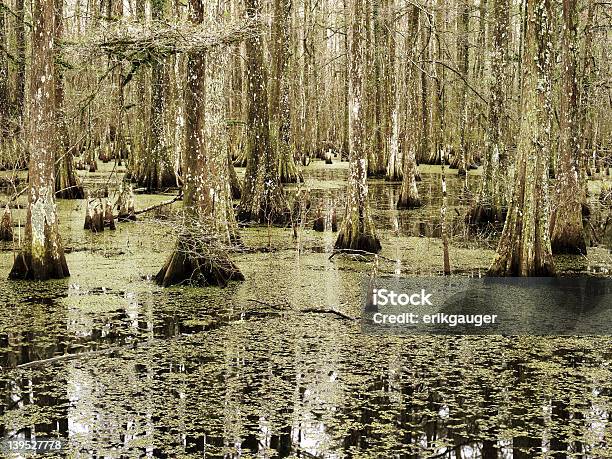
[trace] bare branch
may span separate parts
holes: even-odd
[[[195,24],[184,22],[176,23],[154,22],[147,24],[130,21],[119,21],[94,30],[79,40],[63,43],[64,50],[68,52],[83,52],[91,58],[111,55],[119,59],[132,62],[147,63],[165,56],[180,53],[186,53],[198,51],[205,52],[214,48],[226,46],[239,42],[257,32],[262,20],[250,20],[246,19],[238,22],[228,23],[209,23]]]

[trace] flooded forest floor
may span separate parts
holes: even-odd
[[[395,211],[400,184],[373,179],[369,186],[373,216],[383,248],[380,258],[331,254],[337,234],[331,231],[331,208],[342,217],[348,163],[316,161],[304,169],[305,183],[286,187],[290,193],[308,194],[311,203],[309,216],[295,241],[292,228],[241,227],[241,237],[248,250],[231,255],[247,280],[222,288],[158,287],[151,281],[173,249],[180,202],[138,216],[136,222],[118,223],[117,229],[96,234],[83,230],[85,200],[57,202],[70,279],[42,283],[5,281],[15,256],[13,244],[0,242],[0,384],[0,436],[25,435],[61,436],[68,439],[67,451],[57,457],[235,457],[368,458],[484,457],[484,450],[505,458],[522,448],[532,457],[548,457],[555,450],[587,458],[612,457],[612,341],[609,337],[379,336],[363,334],[358,320],[363,304],[361,282],[375,270],[379,276],[439,276],[442,269],[440,169],[423,165],[419,192],[427,205],[417,210]],[[496,234],[468,235],[463,221],[470,198],[455,170],[449,172],[450,265],[455,276],[483,276],[494,257]],[[557,257],[556,262],[565,275],[612,275],[611,241],[604,234],[585,257]],[[96,173],[81,173],[86,189],[118,189],[123,169],[107,164]],[[136,194],[136,210],[173,198],[175,190],[160,195]],[[319,206],[326,219],[326,232],[312,231],[312,220]],[[480,175],[472,170],[468,178],[470,191],[477,192]],[[603,181],[590,181],[591,199],[597,200]],[[25,211],[13,209],[13,221],[25,220]]]

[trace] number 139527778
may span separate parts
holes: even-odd
[[[44,453],[59,452],[64,448],[65,440],[58,438],[38,438],[34,439],[12,438],[4,438],[0,440],[0,451],[7,453]]]

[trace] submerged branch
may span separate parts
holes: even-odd
[[[263,301],[255,299],[247,299],[247,301],[252,302],[270,307],[272,309],[279,310],[283,310],[287,309],[282,307],[284,306],[288,306],[288,303],[285,303],[273,304]]]
[[[334,314],[342,318],[353,321],[359,320],[359,317],[353,317],[335,309],[327,308],[322,309],[320,308],[311,307],[294,311],[301,313],[313,313],[330,314]],[[263,301],[255,299],[247,299],[247,301],[252,302],[259,304],[264,305],[274,310],[285,310],[288,312],[294,312],[293,310],[285,308],[288,306],[290,307],[290,303],[285,303],[273,304]]]
[[[392,259],[370,251],[354,249],[335,249],[332,253],[328,258],[328,260],[332,260],[337,254],[359,255],[366,256],[366,255],[375,257],[389,262],[395,263],[399,260]]]
[[[64,354],[45,359],[35,360],[26,363],[20,364],[15,367],[17,369],[23,369],[34,368],[50,364],[72,360],[107,354],[127,348],[127,346],[116,346],[108,348],[94,350],[78,353],[68,354]],[[128,347],[133,348],[133,344]]]
[[[169,200],[153,205],[149,206],[145,208],[134,212],[134,215],[137,215],[145,213],[171,204],[183,198],[183,193],[181,192],[173,198]]]
[[[359,320],[359,317],[353,317],[335,309],[325,309],[311,308],[307,308],[299,311],[299,312],[304,313],[315,313],[330,314],[334,314],[342,318],[353,321]]]

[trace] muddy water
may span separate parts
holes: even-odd
[[[439,174],[434,170],[424,174],[419,186],[428,206],[418,210],[397,212],[392,208],[400,185],[373,180],[370,188],[375,217],[384,248],[379,261],[341,256],[329,257],[336,236],[332,232],[314,233],[307,222],[295,242],[288,228],[244,228],[241,234],[247,246],[267,249],[233,256],[247,280],[224,289],[179,287],[161,290],[150,281],[172,248],[172,210],[161,220],[148,216],[97,235],[82,231],[83,201],[60,202],[61,227],[72,277],[62,281],[31,283],[0,281],[0,362],[1,368],[0,435],[53,436],[68,438],[66,457],[242,457],[363,458],[480,457],[481,448],[493,445],[502,457],[512,457],[512,445],[584,452],[584,457],[611,457],[609,414],[612,409],[611,339],[607,338],[463,337],[391,337],[363,335],[358,323],[340,315],[310,311],[336,309],[348,316],[360,316],[360,282],[375,270],[381,275],[436,275],[440,270],[442,249],[436,233],[439,223]],[[475,275],[487,269],[493,255],[495,237],[467,238],[461,216],[468,199],[458,178],[450,176],[452,228],[451,264],[458,275]],[[312,214],[319,203],[326,214],[335,206],[341,217],[346,166],[340,163],[327,168],[317,163],[304,171],[307,179],[300,191],[309,193]],[[571,269],[601,272],[612,268],[606,246],[590,250],[587,260],[562,260]],[[6,243],[0,253],[0,273],[8,273],[14,256]],[[137,209],[169,197],[137,195]],[[477,174],[469,178],[476,190]],[[93,178],[103,184],[103,173]]]

